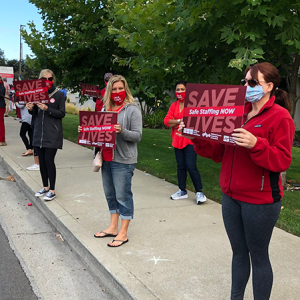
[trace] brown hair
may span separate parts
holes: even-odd
[[[289,94],[283,90],[278,88],[280,84],[281,79],[278,71],[276,67],[271,64],[267,62],[262,62],[264,63],[259,63],[249,67],[245,71],[244,76],[245,74],[245,77],[249,70],[250,71],[252,78],[258,80],[258,72],[261,72],[263,74],[264,78],[267,83],[273,83],[273,88],[271,92],[271,96],[275,95],[275,103],[285,108],[290,112],[291,106],[289,96]]]

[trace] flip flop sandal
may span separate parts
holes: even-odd
[[[117,235],[107,233],[103,231],[98,232],[101,233],[106,234],[102,236],[99,236],[95,234],[94,235],[95,238],[99,238],[112,237],[116,237]]]
[[[117,240],[113,239],[114,240],[110,243],[114,243],[115,241],[118,242],[122,242],[120,244],[115,246],[108,244],[106,245],[109,247],[116,248],[121,246],[129,241],[129,239],[125,240],[126,241],[121,240]]]
[[[29,152],[29,153],[24,152],[22,155],[23,156],[28,156],[33,155],[33,152]]]

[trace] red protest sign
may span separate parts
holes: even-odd
[[[221,85],[209,84],[187,84],[186,94],[184,106],[184,114],[183,121],[186,127],[182,130],[184,135],[190,136],[226,144],[234,144],[233,138],[230,136],[235,128],[241,127],[244,110],[246,87],[244,86]]]
[[[93,85],[80,83],[81,88],[82,90],[82,94],[91,97],[101,97],[101,93],[100,89],[98,85]]]
[[[17,98],[17,101],[21,103],[25,103],[29,102],[36,103],[42,103],[46,104],[49,103],[48,88],[47,90],[46,84],[46,80],[42,79],[39,79],[35,80],[26,80],[14,82],[13,84]]]
[[[114,149],[116,141],[116,130],[114,126],[117,122],[117,112],[97,112],[79,111],[79,122],[81,127],[82,125],[82,130],[79,134],[78,139],[78,144],[88,146],[109,148]]]

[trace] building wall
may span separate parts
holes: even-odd
[[[295,112],[294,119],[296,127],[296,130],[300,130],[300,99],[299,99],[296,106],[296,110]],[[300,91],[300,82],[298,79],[297,91],[297,95],[299,95]]]

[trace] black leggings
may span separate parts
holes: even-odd
[[[250,256],[251,261],[253,276],[252,275],[254,300],[269,300],[273,281],[273,275],[272,268],[270,263],[268,249],[273,229],[278,219],[281,208],[281,201],[272,204],[256,205],[235,200],[223,193],[222,202],[222,212],[226,231],[230,241],[233,253],[232,264],[232,277],[231,300],[242,300],[244,296],[244,292],[250,275]]]
[[[48,187],[49,182],[50,184],[50,190],[55,190],[56,172],[56,167],[54,162],[55,156],[57,152],[57,149],[51,148],[43,148],[35,147],[39,160],[41,177],[42,177],[43,187]]]
[[[25,145],[26,149],[28,150],[33,148],[32,145],[32,139],[33,133],[31,125],[26,122],[22,122],[22,124],[20,130],[20,136],[22,140]],[[29,139],[27,138],[26,133],[28,133]]]

